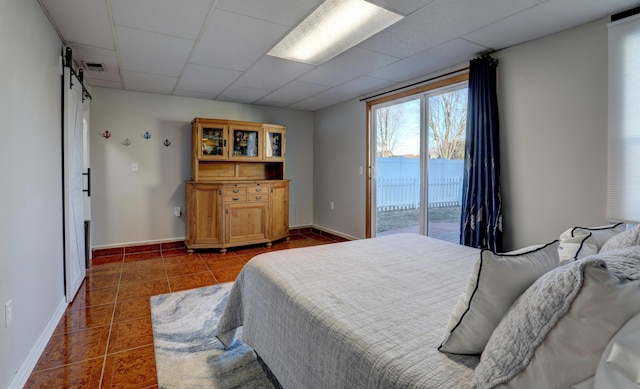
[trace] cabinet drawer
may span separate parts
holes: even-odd
[[[241,194],[230,194],[226,193],[224,198],[226,203],[235,202],[246,202],[247,200],[247,195],[245,194],[239,195]]]
[[[268,193],[264,193],[262,194],[251,194],[247,195],[247,201],[268,201],[269,199]]]
[[[269,191],[269,187],[270,186],[267,185],[263,186],[249,186],[247,189],[247,194],[252,195],[256,194],[257,195],[268,195]]]
[[[225,187],[224,192],[225,192],[225,196],[229,196],[246,195],[247,193],[247,187],[243,186],[228,186],[230,187]]]

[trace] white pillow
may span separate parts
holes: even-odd
[[[586,243],[592,235],[592,233],[586,233],[582,231],[577,231],[573,237],[562,234],[558,248],[559,258],[560,262],[572,261],[581,258],[598,253],[598,248],[594,244]]]
[[[487,250],[482,250],[469,278],[466,289],[459,299],[446,328],[444,339],[438,349],[443,352],[459,354],[478,354],[482,352],[493,331],[511,305],[536,279],[558,265],[558,240],[544,245],[538,245],[502,254],[497,254]]]
[[[603,352],[595,374],[594,385],[596,389],[614,388],[619,389],[636,389],[640,387],[640,314],[638,314],[628,321],[612,338]]]
[[[575,383],[582,382],[595,374],[598,363],[611,337],[632,317],[640,311],[640,246],[596,255],[558,267],[539,278],[513,305],[493,333],[474,372],[473,388],[568,388]]]
[[[562,262],[579,259],[591,255],[598,253],[601,247],[610,239],[614,236],[624,231],[625,227],[623,223],[619,223],[609,225],[594,227],[572,227],[563,232],[560,236],[559,257]]]
[[[602,252],[610,251],[612,250],[634,246],[640,246],[640,223],[633,228],[629,230],[620,233],[612,237],[604,244],[600,250]]]

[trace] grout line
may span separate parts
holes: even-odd
[[[114,302],[113,301],[114,306],[111,318],[110,326],[105,349],[105,353],[103,357],[102,367],[100,376],[99,387],[101,388],[103,384],[106,365],[108,352],[109,347],[111,339],[111,335],[113,328],[114,319],[115,319],[116,310],[122,277],[123,270],[124,266],[124,252],[123,255],[123,260],[120,266],[120,276],[118,280]]]
[[[167,264],[165,260],[166,259],[163,252],[162,251],[160,252],[163,264],[163,267],[165,275],[169,289],[169,292],[173,292],[172,289],[171,284],[169,280],[169,276],[167,270]]]

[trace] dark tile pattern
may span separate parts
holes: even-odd
[[[199,251],[188,255],[183,242],[175,242],[96,250],[85,280],[74,300],[68,307],[24,388],[157,388],[149,299],[150,296],[225,282],[233,281],[246,263],[256,255],[270,251],[332,243],[343,239],[312,228],[292,229],[290,240],[277,242],[269,249],[263,246],[241,247],[230,249],[222,255],[218,250]]]

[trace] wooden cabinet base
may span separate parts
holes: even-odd
[[[289,241],[291,237],[287,236],[287,237],[270,241],[248,242],[244,242],[232,244],[218,244],[220,245],[212,244],[191,244],[185,241],[186,246],[188,254],[194,254],[195,250],[214,249],[219,249],[219,253],[226,253],[228,248],[256,245],[260,245],[264,244],[266,248],[271,248],[273,243],[284,241]]]
[[[224,181],[200,182],[190,181],[186,182],[186,244],[188,254],[197,249],[219,249],[223,254],[229,247],[234,247],[265,244],[269,249],[274,241],[288,239],[289,199],[289,180],[259,180],[255,181]]]

